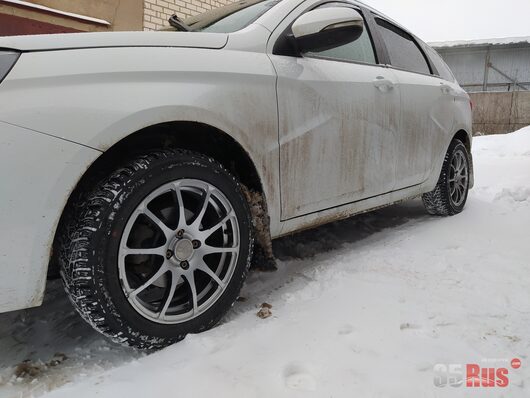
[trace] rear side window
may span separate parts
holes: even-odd
[[[454,75],[452,73],[450,69],[438,53],[432,48],[428,46],[424,46],[425,49],[429,57],[437,70],[439,76],[444,79],[451,82],[455,81]]]
[[[381,34],[388,50],[391,63],[395,67],[414,72],[429,74],[431,73],[429,66],[422,52],[417,45],[411,35],[380,18],[376,18],[377,24],[379,25]]]

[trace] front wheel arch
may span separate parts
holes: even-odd
[[[147,127],[131,134],[114,144],[89,166],[69,195],[58,222],[53,241],[51,254],[48,266],[48,278],[59,278],[59,257],[60,237],[63,231],[68,227],[69,221],[77,213],[79,205],[83,203],[87,192],[117,167],[122,164],[147,150],[156,149],[183,149],[197,152],[214,159],[235,176],[242,185],[251,192],[257,193],[262,199],[263,217],[268,218],[267,198],[260,175],[250,154],[233,138],[227,133],[205,123],[186,121],[175,121],[157,124]]]

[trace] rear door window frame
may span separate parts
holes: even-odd
[[[390,68],[426,76],[438,77],[437,75],[437,71],[431,60],[427,55],[423,48],[420,44],[419,40],[411,33],[380,15],[372,12],[372,21],[376,28],[376,32],[379,37],[380,44],[384,53],[385,65]],[[387,44],[383,38],[380,30],[382,27],[377,23],[376,18],[381,20],[390,25],[400,30],[409,35],[412,41],[418,49],[422,55],[429,69],[429,73],[425,73],[408,69],[393,65],[388,52]]]
[[[433,76],[439,78],[443,80],[451,83],[455,83],[456,81],[456,77],[455,77],[453,72],[449,66],[447,64],[441,55],[433,48],[424,43],[422,43],[424,47],[423,47],[427,56],[432,63],[433,65]],[[436,67],[432,58],[437,55],[443,64],[444,64],[448,71],[451,78],[449,80],[442,76],[440,72]],[[433,51],[436,55],[429,55],[427,48]]]

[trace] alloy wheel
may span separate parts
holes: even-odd
[[[450,196],[452,204],[457,207],[462,205],[465,200],[468,188],[468,181],[469,177],[468,168],[468,162],[466,156],[462,151],[459,150],[455,152],[450,164],[448,184],[449,183]]]
[[[208,182],[196,179],[181,179],[163,185],[152,192],[135,208],[126,225],[121,239],[118,256],[119,275],[123,291],[129,303],[141,315],[151,321],[164,324],[176,324],[191,320],[202,314],[219,299],[227,287],[236,267],[240,246],[240,236],[238,220],[232,204],[220,190]]]

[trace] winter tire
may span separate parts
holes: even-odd
[[[429,214],[443,216],[451,216],[460,213],[463,209],[467,200],[470,178],[470,157],[467,149],[463,143],[459,140],[455,138],[451,143],[445,157],[440,177],[434,190],[422,196],[423,203]]]
[[[177,150],[162,150],[149,153],[130,162],[97,185],[87,197],[80,213],[66,230],[68,236],[62,240],[61,273],[67,293],[81,316],[97,330],[118,342],[142,349],[160,348],[182,339],[189,333],[197,333],[213,327],[231,307],[237,298],[249,268],[253,245],[249,208],[239,184],[219,163],[200,154]]]

